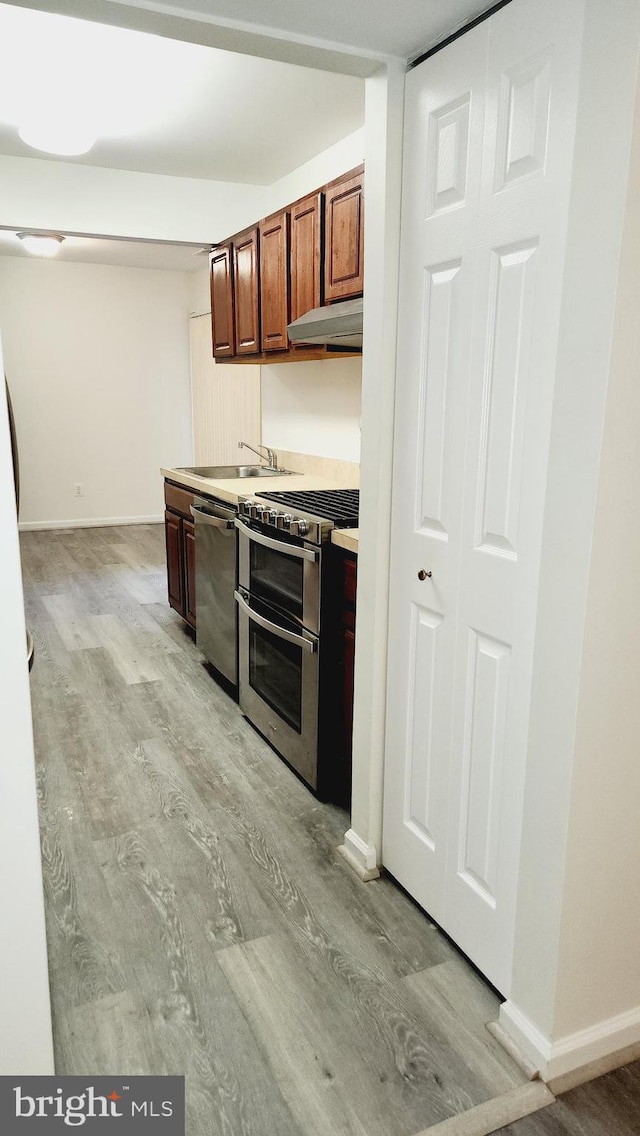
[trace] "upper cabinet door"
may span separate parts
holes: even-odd
[[[213,341],[213,355],[217,358],[234,356],[234,323],[233,300],[232,257],[231,245],[227,244],[214,250],[210,256],[211,279],[211,294]]]
[[[291,209],[291,318],[292,322],[309,311],[322,305],[322,218],[323,196],[322,192],[317,192],[301,201]]]
[[[287,325],[289,321],[289,276],[288,272],[289,246],[289,212],[283,212],[261,222],[259,227],[260,239],[260,275],[261,343],[263,351],[285,351],[288,347]]]
[[[260,349],[259,290],[259,229],[255,227],[237,237],[233,243],[234,274],[235,280],[235,325],[236,355],[244,355],[258,353]]]
[[[348,299],[363,294],[364,230],[364,166],[327,187],[325,205],[325,302]]]

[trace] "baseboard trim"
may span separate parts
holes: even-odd
[[[88,518],[64,520],[38,521],[19,522],[19,531],[63,530],[77,528],[113,527],[117,526],[161,523],[164,519],[162,514],[149,516],[94,518]]]
[[[345,832],[344,843],[338,847],[338,851],[364,883],[379,878],[380,873],[376,848],[362,840],[352,828]]]
[[[500,1008],[499,1022],[507,1035],[537,1067],[541,1078],[556,1092],[565,1091],[624,1064],[640,1054],[640,1006],[556,1041],[552,1043],[512,1002],[507,1001]]]
[[[527,1077],[530,1082],[539,1078],[539,1070],[537,1066],[506,1031],[501,1023],[497,1020],[486,1023],[486,1029],[497,1041]]]

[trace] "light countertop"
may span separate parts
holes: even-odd
[[[358,553],[359,543],[359,530],[356,528],[351,528],[347,529],[333,529],[331,536],[331,541],[338,546],[356,554]]]
[[[215,497],[222,501],[237,505],[240,498],[263,492],[345,489],[359,488],[352,480],[334,480],[309,473],[302,474],[278,475],[267,477],[228,479],[210,479],[187,473],[175,468],[162,468],[160,472],[166,478],[191,490]],[[358,529],[335,529],[332,534],[332,542],[357,554],[358,548]]]

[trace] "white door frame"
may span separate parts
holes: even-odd
[[[54,1066],[36,788],[23,597],[7,409],[4,395],[0,395],[0,531],[2,535],[2,555],[0,559],[0,595],[2,599],[2,633],[0,637],[0,715],[2,738],[0,757],[0,906],[3,928],[0,941],[0,1075],[53,1074]],[[0,381],[4,375],[0,342]]]

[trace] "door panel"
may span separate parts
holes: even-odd
[[[323,193],[316,193],[311,195],[292,207],[291,214],[291,322],[322,304],[322,221]]]
[[[259,242],[258,229],[254,228],[236,238],[233,243],[235,303],[235,336],[236,354],[241,355],[258,353],[260,349],[259,308]]]
[[[211,290],[213,355],[217,358],[231,357],[234,353],[234,320],[233,297],[232,252],[230,244],[214,250],[210,258],[210,278]]]
[[[409,74],[407,83],[400,287],[398,374],[393,503],[387,746],[383,862],[504,994],[509,994],[541,540],[578,82],[578,56],[570,11],[547,0],[532,5],[516,0]],[[419,581],[420,568],[433,573]]]
[[[262,347],[263,351],[277,350],[282,351],[287,349],[289,345],[287,327],[289,320],[289,274],[288,270],[289,248],[289,212],[283,212],[260,223],[260,306]]]
[[[165,530],[167,565],[168,595],[169,603],[181,616],[185,616],[182,538],[182,519],[166,509],[165,514]]]
[[[326,188],[325,204],[325,303],[362,295],[364,278],[364,181],[363,168],[355,176],[337,181]]]

